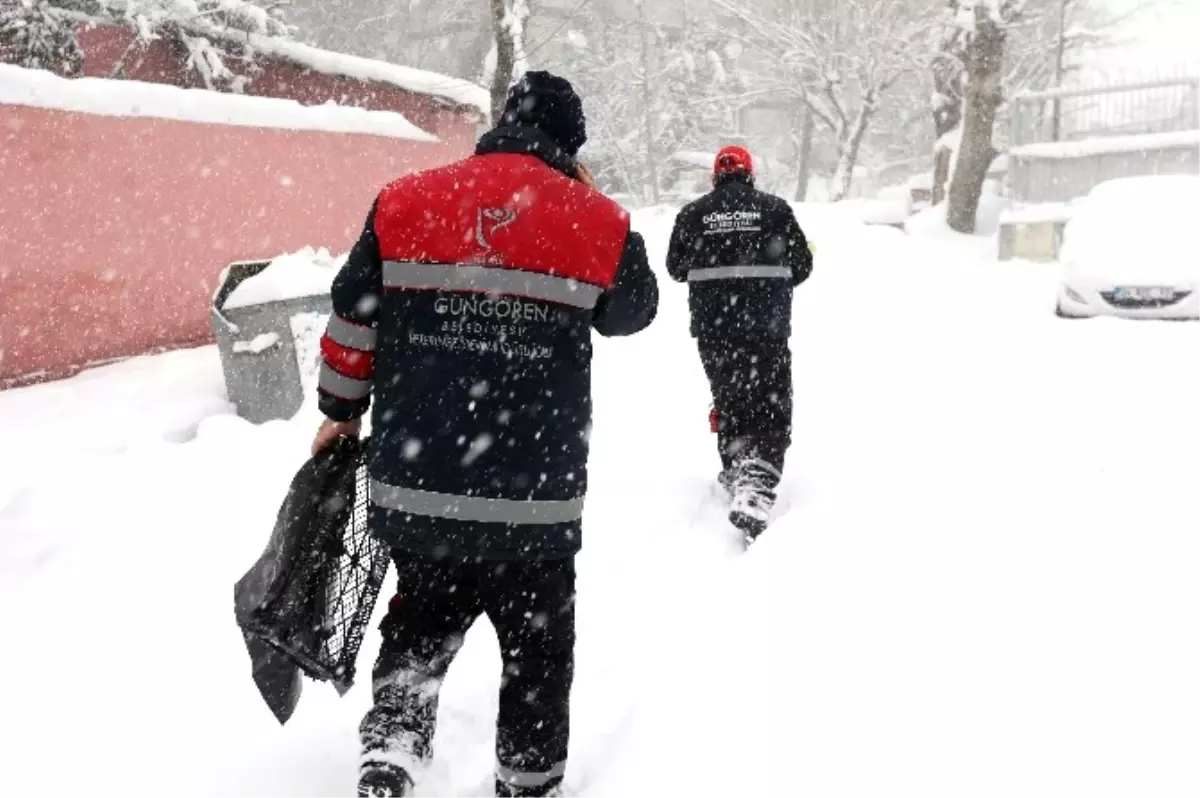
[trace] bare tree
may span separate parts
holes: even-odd
[[[839,2],[806,2],[782,4],[768,15],[747,0],[713,0],[713,4],[742,21],[748,45],[759,55],[752,83],[756,89],[777,96],[791,96],[803,103],[836,140],[837,154],[831,197],[836,200],[847,196],[864,139],[888,94],[902,78],[925,68],[931,56],[923,44],[936,13],[935,2],[895,0],[843,0]]]
[[[948,196],[947,220],[952,229],[966,233],[972,232],[986,174],[997,153],[994,143],[996,119],[1010,95],[1023,89],[1058,84],[1072,68],[1071,55],[1081,50],[1096,48],[1111,42],[1116,25],[1144,7],[1116,16],[1105,12],[1095,0],[950,0],[951,19],[942,38],[934,73],[936,86],[934,120],[940,136],[958,132]],[[935,166],[935,199],[950,162]]]
[[[478,0],[440,0],[436,2],[405,0],[287,0],[289,19],[299,28],[298,37],[315,45],[333,50],[420,68],[468,80],[477,80],[486,55],[494,42],[489,4]]]
[[[497,123],[503,111],[509,88],[522,75],[528,70],[528,64],[524,37],[525,27],[531,11],[526,0],[489,0],[493,25],[494,43],[485,60],[482,82],[490,87],[492,124]]]
[[[811,109],[805,104],[799,111],[801,118],[799,125],[799,134],[794,136],[794,144],[797,154],[797,180],[794,198],[796,202],[806,201],[811,172],[811,165],[814,121]]]
[[[710,151],[732,131],[734,111],[741,99],[741,80],[726,49],[730,37],[713,23],[711,14],[700,14],[701,0],[687,0],[669,8],[653,0],[643,3],[607,0],[555,0],[557,8],[543,0],[529,30],[529,48],[547,68],[567,76],[581,93],[588,121],[589,140],[584,156],[601,186],[613,193],[630,194],[650,203],[661,200],[664,193],[680,187],[679,178],[691,176],[676,156],[684,151]]]
[[[587,161],[599,184],[611,192],[639,192],[647,183],[641,136],[641,95],[634,90],[612,90],[615,86],[630,87],[635,83],[638,66],[638,35],[636,25],[610,17],[602,3],[583,5],[572,17],[539,16],[535,42],[548,44],[538,51],[538,57],[552,70],[568,77],[581,95],[588,123]]]
[[[1003,80],[1004,50],[1009,28],[1023,10],[1024,0],[956,0],[954,24],[962,31],[966,79],[961,135],[948,194],[947,221],[952,229],[965,233],[973,233],[978,205],[987,171],[996,154],[992,141],[996,113],[1003,99]]]

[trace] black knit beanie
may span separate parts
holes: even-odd
[[[510,89],[500,125],[528,125],[536,128],[554,139],[568,155],[574,157],[586,141],[586,122],[581,100],[568,80],[545,71],[532,71],[527,73]]]

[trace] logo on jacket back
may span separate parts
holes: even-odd
[[[721,234],[735,232],[761,232],[762,213],[756,210],[746,211],[738,211],[712,212],[703,216],[701,220],[705,227],[704,235]]]
[[[477,221],[475,231],[476,242],[485,249],[491,249],[490,237],[494,232],[509,225],[517,219],[517,212],[509,208],[479,208],[477,214]]]

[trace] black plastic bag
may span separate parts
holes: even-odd
[[[302,688],[302,674],[319,681],[330,681],[341,695],[353,685],[357,655],[388,568],[389,550],[369,534],[367,527],[369,484],[364,463],[366,443],[343,436],[307,461],[295,475],[279,511],[267,548],[248,572],[236,583],[234,593],[235,615],[251,658],[253,678],[262,696],[281,724],[288,722],[299,700]]]

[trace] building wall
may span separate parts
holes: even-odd
[[[66,376],[87,365],[156,350],[211,341],[209,306],[218,273],[231,261],[270,257],[308,245],[343,252],[354,243],[376,192],[399,175],[449,162],[469,153],[477,129],[471,114],[442,107],[431,98],[390,87],[299,69],[289,64],[269,63],[255,80],[252,92],[317,104],[327,100],[379,110],[394,110],[443,140],[432,144],[387,137],[227,126],[159,119],[110,117],[21,106],[0,106],[0,387]],[[84,32],[87,76],[106,77],[131,40],[124,29],[99,27]],[[128,64],[127,79],[192,86],[165,43],[156,42]]]
[[[463,153],[449,147],[384,137],[234,127],[155,119],[110,117],[4,105],[0,109],[0,355],[0,385],[64,376],[90,363],[210,340],[209,304],[219,272],[230,261],[269,257],[308,245],[346,251],[358,235],[375,193],[394,176],[446,162]]]
[[[1139,151],[1115,152],[1066,158],[1062,157],[1047,158],[1023,156],[1012,157],[1008,178],[1010,191],[1014,199],[1020,202],[1035,203],[1065,202],[1084,196],[1094,187],[1107,180],[1144,175],[1200,173],[1200,153],[1192,146]]]

